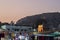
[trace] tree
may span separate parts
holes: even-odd
[[[2,24],[0,21],[0,29]]]

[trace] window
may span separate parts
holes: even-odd
[[[20,30],[23,31],[23,29]]]
[[[19,29],[15,29],[15,31],[19,31]]]
[[[31,28],[28,29],[31,30]]]
[[[26,29],[23,31],[28,31]]]
[[[10,30],[9,28],[8,31]]]

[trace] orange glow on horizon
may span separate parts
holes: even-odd
[[[0,21],[4,22],[8,22],[13,21],[15,22],[20,19],[26,16],[34,15],[48,12],[59,12],[60,10],[60,0],[0,0]]]

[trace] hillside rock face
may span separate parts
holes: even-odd
[[[16,23],[16,25],[23,25],[28,26],[32,26],[36,28],[38,28],[36,27],[40,24],[43,24],[45,28],[58,28],[59,26],[57,25],[60,25],[60,13],[58,12],[53,12],[51,13],[45,13],[36,15],[24,17],[25,18],[19,19]]]

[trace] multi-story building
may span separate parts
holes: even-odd
[[[16,26],[8,25],[4,25],[0,27],[2,28],[2,29],[13,32],[22,32],[20,31],[32,32],[32,27],[26,26]]]

